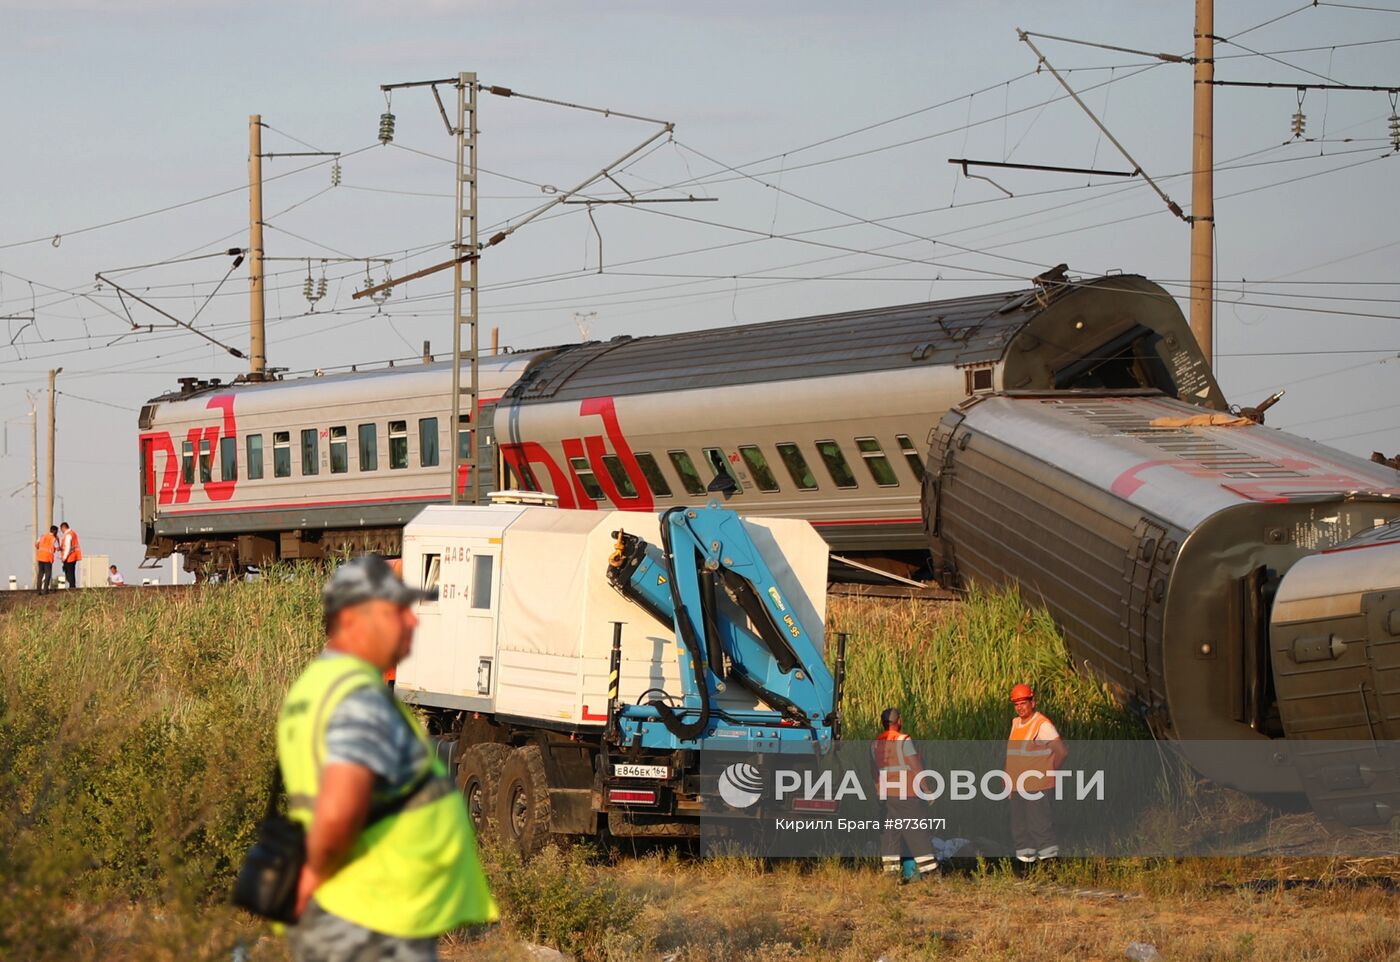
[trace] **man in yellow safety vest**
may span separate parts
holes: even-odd
[[[1035,695],[1029,684],[1019,683],[1012,688],[1010,695],[1015,713],[1007,746],[1006,772],[1011,782],[1011,827],[1017,860],[1023,864],[1056,858],[1058,850],[1051,811],[1051,798],[1046,790],[1054,790],[1054,779],[1045,774],[1059,769],[1069,753],[1053,723],[1036,709]]]
[[[287,933],[296,962],[348,962],[363,959],[424,962],[437,959],[437,936],[457,927],[494,920],[499,914],[488,890],[467,811],[421,723],[386,687],[382,674],[408,656],[417,619],[409,606],[431,594],[406,586],[381,557],[369,556],[340,565],[322,591],[327,645],[292,686],[283,703],[277,726],[278,759],[288,796],[288,814],[306,828],[306,861],[298,887],[298,921]]]

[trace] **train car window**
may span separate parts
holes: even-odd
[[[494,555],[478,554],[473,556],[473,568],[471,592],[471,608],[481,610],[489,610],[491,606]]]
[[[672,497],[672,491],[655,458],[650,453],[638,452],[634,456],[653,495],[657,497]]]
[[[273,439],[274,477],[289,477],[291,472],[290,431],[274,432]]]
[[[618,456],[614,454],[606,454],[602,459],[609,475],[616,486],[620,495],[625,498],[635,498],[638,492],[632,480],[628,475]]]
[[[993,388],[993,370],[989,367],[979,369],[969,369],[965,371],[966,389],[967,394],[990,392]]]
[[[457,444],[458,460],[463,461],[469,460],[471,456],[471,419],[469,414],[460,414],[458,420]]]
[[[205,439],[200,442],[199,470],[201,483],[209,484],[212,480],[212,467],[213,461],[211,440]]]
[[[439,445],[438,422],[437,417],[419,419],[418,424],[420,459],[420,466],[427,467],[437,466],[439,462]]]
[[[301,476],[312,476],[318,474],[319,464],[319,452],[318,431],[315,427],[301,430]]]
[[[423,556],[423,572],[422,589],[431,590],[439,588],[441,567],[441,553],[430,553]]]
[[[838,488],[851,488],[857,486],[857,481],[837,442],[833,440],[816,441],[817,450],[834,482]]]
[[[739,451],[755,482],[760,491],[767,492],[774,492],[779,490],[779,485],[760,448],[756,446],[740,446]]]
[[[818,485],[816,480],[797,444],[793,443],[780,443],[776,446],[781,459],[797,488],[804,491],[816,490]]]
[[[667,452],[670,459],[687,493],[693,495],[703,495],[705,491],[705,486],[688,453],[683,450],[675,450]]]
[[[390,421],[388,426],[389,440],[389,466],[391,470],[408,468],[408,444],[407,421]]]
[[[192,485],[194,481],[194,443],[186,440],[182,445],[181,466],[181,478],[184,485]]]
[[[859,450],[872,477],[879,486],[898,486],[899,481],[893,469],[883,451],[877,439],[869,437],[855,439]]]
[[[235,437],[230,436],[220,439],[221,481],[232,481],[237,480],[237,442]]]
[[[568,459],[587,496],[594,500],[605,500],[604,492],[599,484],[590,464],[585,457],[578,457]]]
[[[710,467],[715,473],[716,478],[722,473],[726,474],[733,480],[735,487],[734,495],[740,494],[743,490],[743,486],[731,465],[723,449],[711,447],[702,449],[703,454]]]
[[[358,450],[359,470],[363,472],[377,470],[377,424],[370,423],[358,425]]]
[[[348,473],[348,429],[344,426],[332,426],[329,433],[329,441],[330,469],[331,473]]]
[[[916,479],[922,482],[925,475],[924,461],[911,439],[906,435],[899,434],[896,438],[902,452],[905,456]]]
[[[262,434],[253,434],[246,437],[246,468],[248,480],[258,480],[264,478],[263,441]]]

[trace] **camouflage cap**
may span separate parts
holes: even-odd
[[[324,614],[328,617],[350,606],[372,600],[386,600],[405,607],[416,601],[438,599],[438,589],[424,590],[410,587],[397,575],[383,557],[371,554],[341,564],[332,574],[324,586],[322,594]]]

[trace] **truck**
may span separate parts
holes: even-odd
[[[702,750],[767,754],[828,752],[839,732],[839,678],[825,662],[826,543],[805,520],[743,517],[712,501],[702,506],[678,506],[659,513],[564,511],[532,503],[427,507],[405,527],[402,558],[405,580],[439,594],[416,608],[419,625],[411,653],[397,669],[396,692],[403,701],[420,708],[455,762],[456,778],[480,834],[499,837],[528,856],[556,837],[697,838],[707,778],[699,766]],[[764,817],[762,805],[742,817]]]

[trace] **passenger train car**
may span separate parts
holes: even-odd
[[[1050,611],[1066,637],[1073,660],[1112,685],[1160,734],[1180,739],[1196,769],[1217,780],[1260,794],[1306,790],[1321,812],[1355,824],[1389,821],[1359,789],[1383,791],[1388,812],[1400,810],[1400,695],[1394,678],[1400,669],[1400,471],[1256,423],[1200,424],[1201,410],[1160,395],[1090,392],[1030,393],[970,398],[942,418],[929,455],[923,510],[940,578],[952,586],[1010,583]],[[1301,747],[1266,747],[1282,739],[1331,740],[1328,782],[1299,782]],[[1204,744],[1224,740],[1265,743],[1261,751],[1230,756]],[[1372,776],[1357,783],[1357,752],[1335,742],[1354,741]]]
[[[928,558],[919,502],[929,433],[948,409],[968,397],[1002,390],[1149,389],[1213,408],[1226,406],[1176,303],[1162,288],[1138,276],[1118,275],[1071,283],[1047,280],[1028,290],[652,337],[627,337],[483,359],[478,460],[495,471],[481,488],[514,487],[553,493],[563,508],[651,510],[705,496],[718,477],[726,474],[736,511],[809,519],[836,550],[909,571]],[[183,552],[192,570],[229,570],[344,548],[398,552],[400,528],[421,506],[450,497],[448,443],[471,443],[468,424],[451,431],[449,365],[429,364],[259,383],[191,384],[141,409],[142,521],[150,558]]]

